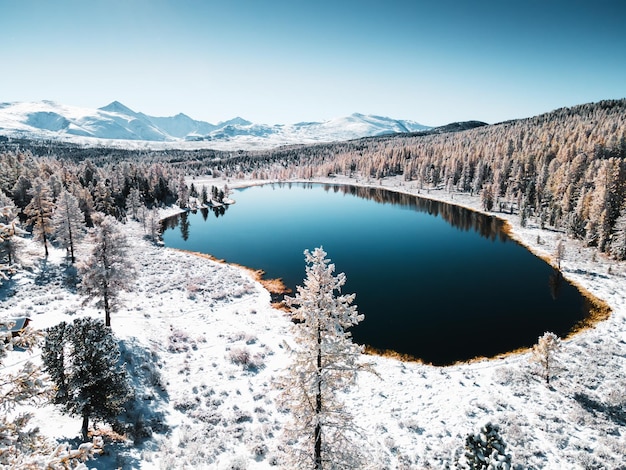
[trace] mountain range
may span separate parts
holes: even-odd
[[[336,118],[321,122],[303,122],[295,124],[256,124],[239,117],[215,124],[193,119],[182,113],[169,117],[156,117],[137,112],[117,101],[97,109],[82,108],[60,104],[51,101],[0,103],[0,135],[36,139],[51,139],[90,144],[114,144],[133,147],[140,145],[163,144],[160,146],[207,147],[227,149],[244,148],[265,148],[289,144],[341,141],[371,136],[421,131],[430,128],[416,122],[356,113],[349,116]]]

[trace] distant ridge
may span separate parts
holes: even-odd
[[[50,139],[88,144],[108,143],[115,140],[118,145],[126,142],[130,146],[137,146],[141,142],[171,144],[168,146],[227,148],[266,148],[288,144],[304,144],[322,142],[344,141],[363,137],[422,131],[430,128],[416,122],[358,113],[321,122],[305,122],[288,125],[276,125],[257,124],[238,117],[216,124],[195,120],[182,113],[169,117],[156,117],[137,112],[117,101],[97,109],[74,107],[49,101],[30,102],[0,103],[0,135],[34,139]]]

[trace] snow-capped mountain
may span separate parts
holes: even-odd
[[[416,122],[369,115],[355,114],[322,122],[305,122],[288,125],[255,124],[239,117],[216,124],[195,120],[181,113],[171,117],[155,117],[134,111],[117,101],[98,109],[90,109],[64,105],[49,101],[33,102],[0,103],[0,135],[63,140],[96,144],[100,140],[113,141],[117,144],[146,142],[199,147],[230,148],[270,147],[288,144],[340,141],[363,137],[424,130],[429,128]]]

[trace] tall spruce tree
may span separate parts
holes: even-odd
[[[88,437],[89,420],[93,419],[114,424],[123,410],[123,406],[132,395],[125,369],[118,364],[120,355],[117,342],[110,328],[100,320],[86,317],[77,319],[71,325],[63,322],[47,330],[47,335],[42,351],[42,358],[44,369],[49,375],[55,386],[55,391],[52,402],[61,405],[68,414],[82,417],[81,435],[85,442]]]
[[[97,214],[92,217],[95,225],[90,231],[90,241],[94,247],[88,259],[79,266],[79,273],[82,277],[80,288],[82,292],[86,297],[84,303],[97,299],[96,306],[104,308],[106,326],[110,326],[111,314],[119,308],[119,297],[121,292],[130,290],[134,266],[129,259],[128,242],[125,236],[118,227],[117,223],[113,217]]]
[[[294,340],[296,344],[290,351],[294,361],[286,372],[282,385],[281,404],[291,412],[291,421],[285,430],[292,468],[355,468],[360,466],[357,446],[351,442],[352,418],[337,395],[338,390],[343,390],[356,380],[357,371],[364,366],[359,363],[363,347],[353,343],[350,334],[346,329],[359,323],[364,318],[352,304],[355,295],[341,295],[341,288],[346,282],[345,274],[334,275],[335,267],[326,256],[326,252],[320,247],[311,252],[305,250],[306,268],[306,278],[303,286],[298,286],[296,297],[286,299],[292,310]]]

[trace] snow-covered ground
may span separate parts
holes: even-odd
[[[126,226],[132,245],[137,272],[132,293],[124,294],[124,309],[112,317],[112,328],[127,350],[146,425],[154,430],[153,437],[138,445],[110,445],[106,456],[89,463],[93,468],[117,468],[260,469],[281,467],[280,433],[287,416],[276,409],[274,383],[289,362],[282,341],[289,341],[289,322],[284,312],[271,308],[269,294],[247,271],[190,254],[156,246],[144,239],[140,224],[130,223]],[[528,469],[625,468],[626,448],[626,268],[567,239],[562,269],[565,276],[609,304],[613,311],[608,319],[564,341],[562,360],[564,368],[550,389],[532,373],[528,352],[446,367],[401,362],[387,357],[369,357],[379,375],[362,373],[356,385],[343,396],[363,439],[357,445],[368,454],[373,468],[443,468],[459,455],[467,433],[473,433],[489,421],[498,424],[515,464]],[[65,279],[61,252],[56,249],[45,263],[41,248],[29,241],[23,259],[32,259],[31,267],[0,288],[0,306],[3,316],[31,316],[34,328],[42,328],[83,315],[104,316],[93,308],[81,306],[81,300]],[[515,217],[497,214],[510,220],[514,236],[543,258],[553,255],[559,233],[539,230],[532,221],[523,229]],[[37,410],[36,420],[46,435],[72,439],[80,433],[80,420],[63,416],[50,405]],[[420,195],[478,209],[478,197],[422,190]],[[357,182],[415,194],[419,188],[394,177],[380,182]],[[195,179],[194,184],[236,187],[263,182]],[[356,184],[356,180],[333,178],[321,182]],[[15,362],[27,359],[14,352],[10,359]]]

